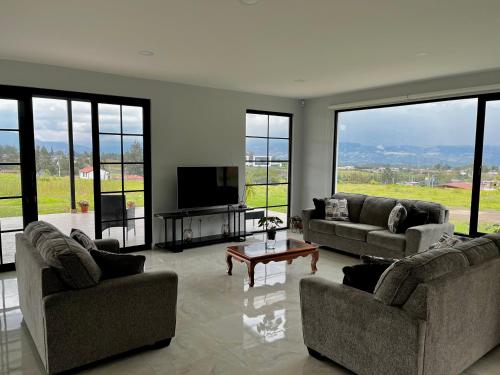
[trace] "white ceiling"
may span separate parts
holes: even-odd
[[[212,87],[290,97],[305,98],[422,79],[500,68],[500,0],[261,0],[255,6],[244,5],[238,0],[2,0],[0,11],[0,59],[18,60]],[[138,55],[139,50],[153,50],[156,54],[150,57]]]

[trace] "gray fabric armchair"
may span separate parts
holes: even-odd
[[[16,234],[16,264],[20,304],[25,324],[29,331],[45,368],[49,375],[73,369],[101,359],[144,346],[167,345],[175,334],[176,318],[177,285],[178,281],[177,274],[169,271],[151,272],[101,281],[95,287],[73,290],[63,283],[54,269],[48,266],[25,234]],[[96,244],[101,249],[115,252],[119,251],[118,240],[97,240]]]
[[[346,199],[348,204],[349,221],[332,221],[316,218],[314,209],[306,209],[302,211],[304,240],[358,255],[366,254],[394,258],[399,258],[425,250],[433,243],[438,241],[443,233],[454,234],[454,225],[448,222],[449,212],[447,208],[437,203],[415,200],[400,200],[405,204],[414,206],[428,213],[429,224],[411,227],[404,233],[391,233],[387,227],[388,217],[393,207],[397,204],[398,200],[390,198],[369,196],[359,194],[337,193],[332,198]]]

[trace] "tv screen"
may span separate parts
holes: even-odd
[[[205,207],[218,206],[238,203],[239,198],[238,181],[238,167],[177,167],[178,187],[178,209]]]

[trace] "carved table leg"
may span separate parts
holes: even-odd
[[[230,254],[226,254],[227,272],[228,275],[232,275],[232,267],[233,269],[232,256]]]
[[[312,274],[315,274],[317,271],[317,269],[316,265],[319,258],[319,252],[318,250],[314,250],[316,251],[312,252],[311,268]]]
[[[254,286],[254,272],[255,264],[251,262],[247,263],[248,268],[249,282],[249,286],[252,287]]]

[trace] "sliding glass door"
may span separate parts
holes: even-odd
[[[122,246],[139,246],[145,244],[145,212],[144,135],[143,108],[139,106],[132,106],[98,103],[99,136],[100,194],[101,212],[100,221],[103,238],[111,237],[119,239]]]
[[[93,238],[117,238],[123,251],[133,251],[151,247],[152,242],[150,164],[150,133],[149,100],[0,85],[0,270],[12,269],[15,256],[15,233],[21,232],[28,223],[35,220],[43,220],[51,223],[68,236],[73,228],[80,229]]]
[[[21,170],[20,134],[19,119],[19,101],[15,99],[4,98],[0,98],[0,266],[6,265],[14,262],[15,250],[15,234],[23,230],[24,225]]]

